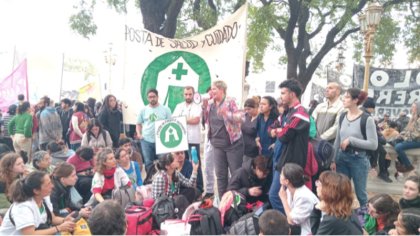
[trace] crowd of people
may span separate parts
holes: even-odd
[[[281,83],[279,100],[269,96],[248,98],[244,103],[243,109],[238,108],[236,98],[229,97],[226,83],[219,80],[213,82],[208,92],[210,96],[198,104],[194,102],[195,88],[188,86],[183,89],[184,101],[176,106],[174,112],[159,102],[159,91],[151,89],[147,92],[147,104],[140,110],[137,122],[124,134],[121,108],[116,97],[108,94],[98,106],[93,98],[84,103],[63,98],[58,106],[46,95],[34,107],[20,95],[17,103],[10,106],[7,115],[3,117],[0,150],[0,208],[8,209],[1,219],[0,235],[15,235],[38,234],[50,235],[74,231],[76,218],[86,218],[92,234],[124,234],[126,230],[125,206],[113,200],[115,191],[124,188],[136,192],[134,202],[146,202],[147,197],[157,202],[163,197],[176,199],[177,215],[181,215],[188,205],[210,199],[218,206],[223,222],[229,222],[229,227],[249,213],[262,209],[262,214],[258,214],[259,235],[385,234],[395,235],[420,234],[420,177],[404,151],[420,147],[420,101],[412,104],[410,117],[403,113],[395,123],[386,116],[381,121],[372,116],[376,102],[360,89],[352,88],[343,92],[337,83],[327,84],[325,102],[312,106],[309,113],[301,103],[302,88],[298,80],[287,80]],[[180,116],[186,117],[188,149],[157,155],[154,124],[158,121]],[[396,170],[407,175],[399,202],[387,194],[378,194],[369,198],[367,192],[367,178],[372,169],[379,166],[378,177],[386,182],[392,182],[389,172],[390,159],[383,145],[392,146],[397,154]],[[330,147],[333,153],[323,157],[316,149],[320,143]],[[200,148],[202,132],[206,132],[204,147]],[[193,157],[193,149],[198,150],[197,162]],[[232,217],[232,208],[237,216],[231,221],[225,217]],[[145,196],[143,189],[150,189],[150,196]],[[247,207],[241,208],[241,201]],[[354,205],[354,195],[358,201]]]

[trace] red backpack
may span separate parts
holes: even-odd
[[[125,210],[127,224],[127,228],[126,235],[144,235],[149,234],[152,230],[152,209],[148,207],[138,206],[134,205],[129,207]]]

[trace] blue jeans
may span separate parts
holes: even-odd
[[[398,159],[400,163],[407,167],[407,166],[411,166],[411,163],[407,156],[405,152],[407,150],[416,148],[420,148],[420,142],[409,141],[405,141],[395,145],[395,150],[398,154]]]
[[[341,173],[353,180],[356,195],[358,200],[361,207],[366,206],[368,200],[367,189],[366,191],[368,173],[370,169],[370,163],[366,152],[361,152],[357,154],[351,154],[340,151],[339,152],[336,159],[336,169],[338,173]]]
[[[282,147],[282,143],[277,139],[275,143],[273,158],[273,179],[269,192],[269,198],[272,208],[277,210],[283,213],[284,215],[284,208],[281,201],[279,197],[279,193],[281,185],[280,182],[280,172],[276,170],[276,167],[278,162],[280,158]]]
[[[143,158],[146,170],[148,170],[151,165],[153,165],[154,160],[158,159],[157,158],[156,154],[155,143],[153,143],[146,141],[143,138],[141,141],[141,146]]]

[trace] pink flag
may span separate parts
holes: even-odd
[[[8,76],[0,82],[0,108],[3,112],[7,112],[8,108],[11,104],[17,103],[17,96],[20,94],[24,94],[26,98],[28,98],[28,94],[27,71],[27,59],[24,59],[22,63]]]

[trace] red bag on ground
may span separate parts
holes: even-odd
[[[152,209],[148,207],[140,206],[135,206],[135,205],[127,208],[125,211],[127,223],[127,228],[126,235],[144,235],[149,234],[152,230]]]

